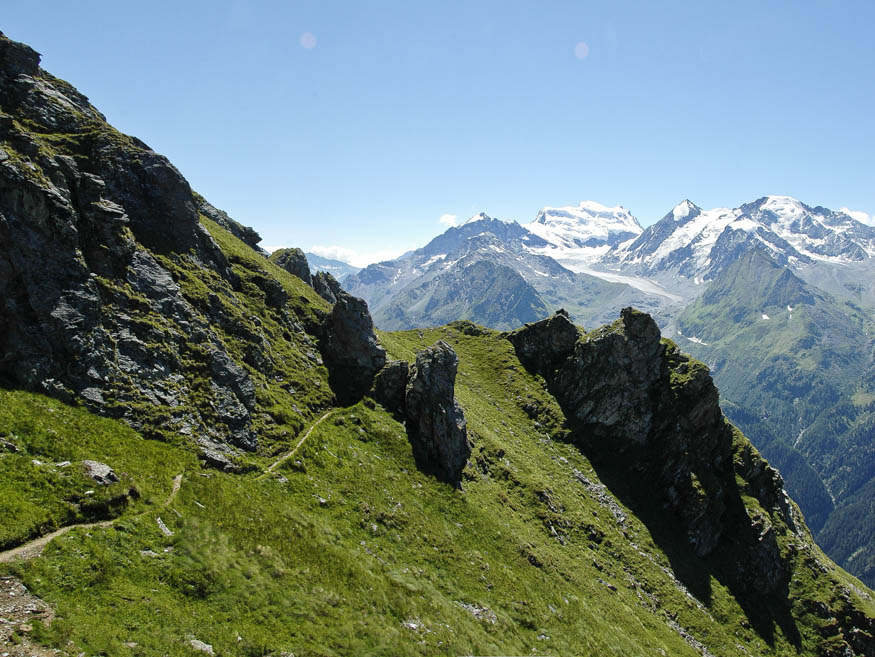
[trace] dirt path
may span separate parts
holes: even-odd
[[[142,515],[151,511],[151,509],[132,516],[123,516],[110,520],[88,523],[68,525],[17,547],[0,553],[0,563],[7,563],[17,560],[26,560],[40,556],[45,546],[55,538],[68,532],[73,529],[78,528],[88,529],[93,528],[104,528],[110,526],[119,520]],[[181,486],[183,474],[182,472],[174,478],[170,494],[160,508],[165,508],[174,500]]]
[[[136,517],[153,510],[152,509],[133,516],[123,516],[115,519],[90,523],[84,523],[69,525],[14,548],[0,553],[0,563],[7,563],[17,560],[26,560],[40,556],[46,545],[54,539],[76,528],[88,529],[109,527],[117,521],[123,518]],[[271,464],[259,478],[263,478],[271,473],[281,464],[293,456],[309,437],[314,429],[338,409],[330,409],[314,422],[299,440],[293,449]],[[173,480],[171,491],[167,499],[159,508],[164,508],[171,504],[181,488],[183,473],[179,473]]]
[[[166,502],[164,503],[164,507],[168,506],[175,498],[180,489],[182,481],[183,473],[180,473],[174,478],[171,491]]]
[[[258,477],[260,479],[270,474],[281,464],[293,456],[306,440],[307,440],[314,429],[327,418],[338,409],[331,409],[323,414],[320,418],[313,423],[300,439],[292,450],[282,456],[268,467],[264,473]]]
[[[7,563],[16,560],[26,560],[40,556],[43,550],[48,543],[55,538],[66,533],[75,528],[84,528],[107,527],[111,525],[113,520],[99,522],[68,525],[10,550],[0,553],[0,563]]]

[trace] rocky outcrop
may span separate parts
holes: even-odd
[[[508,334],[507,337],[514,346],[519,359],[527,369],[544,374],[550,373],[571,354],[579,336],[578,329],[570,320],[566,311],[560,310],[549,318],[526,326]]]
[[[39,68],[39,57],[32,49],[0,36],[0,238],[0,380],[9,385],[35,390],[68,400],[78,399],[95,411],[126,419],[132,426],[150,434],[162,430],[202,434],[252,450],[257,442],[251,426],[255,387],[248,372],[233,360],[216,328],[226,320],[218,308],[196,309],[183,293],[170,265],[202,272],[214,288],[229,291],[239,284],[228,260],[199,222],[198,211],[222,223],[224,215],[194,195],[182,175],[163,157],[138,140],[115,131],[81,93]]]
[[[693,553],[699,557],[731,562],[726,575],[743,594],[773,594],[786,587],[790,570],[789,554],[780,547],[777,533],[798,530],[779,475],[762,460],[744,437],[724,419],[718,403],[718,394],[706,366],[681,353],[673,343],[661,340],[658,327],[649,315],[625,308],[618,321],[583,336],[568,350],[570,332],[560,314],[508,335],[523,363],[531,370],[541,372],[564,411],[575,442],[594,462],[636,473],[631,492],[636,503],[651,503],[655,499],[677,520]],[[742,501],[744,497],[755,498],[757,505]]]
[[[311,283],[317,294],[330,303],[334,304],[343,291],[339,282],[328,272],[317,272],[312,276]]]
[[[339,401],[344,404],[354,403],[363,397],[372,386],[375,375],[382,369],[386,362],[385,350],[380,346],[374,331],[374,326],[366,304],[363,300],[341,292],[323,326],[323,336],[320,345],[325,363],[329,371],[329,382]]]
[[[603,441],[611,453],[626,451],[629,447],[645,445],[653,428],[654,403],[652,399],[658,382],[666,375],[661,359],[666,347],[660,343],[660,333],[656,324],[648,315],[624,308],[621,321],[601,329],[575,344],[573,351],[557,368],[551,383],[561,403],[571,411],[570,420],[592,449],[597,449]],[[546,362],[556,357],[551,349],[540,356],[529,354],[531,360]]]
[[[398,417],[405,418],[405,399],[407,383],[409,379],[409,363],[401,360],[388,362],[375,378],[372,394],[373,398]]]
[[[311,274],[309,264],[303,251],[298,248],[284,248],[273,252],[270,256],[270,260],[291,274],[296,276],[312,287]]]
[[[454,396],[454,387],[458,364],[458,359],[453,349],[446,342],[440,341],[434,345],[418,353],[405,389],[405,411],[407,422],[407,433],[418,467],[445,482],[457,485],[471,452],[467,437],[467,427],[463,412]]]

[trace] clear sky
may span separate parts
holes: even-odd
[[[788,1],[726,2],[490,2],[392,2],[94,1],[1,1],[0,30],[43,53],[43,67],[79,87],[118,129],[137,136],[173,161],[199,193],[263,235],[263,246],[340,247],[359,264],[420,246],[446,228],[451,214],[460,222],[480,210],[499,218],[529,222],[544,205],[568,205],[586,199],[628,207],[644,226],[656,221],[685,197],[704,207],[735,206],[768,194],[790,194],[812,205],[875,212],[875,2]]]

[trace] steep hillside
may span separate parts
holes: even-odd
[[[0,318],[0,378],[8,385],[38,391],[69,401],[78,400],[101,414],[122,418],[147,435],[171,441],[190,435],[208,450],[222,449],[228,456],[264,448],[301,428],[332,397],[315,339],[309,334],[330,307],[312,289],[250,248],[258,238],[195,195],[177,169],[137,139],[116,132],[79,92],[38,68],[38,56],[31,49],[3,38],[0,42],[0,294],[5,309]],[[247,245],[223,229],[217,220],[251,243]]]
[[[257,247],[257,236],[193,193],[177,170],[143,143],[115,132],[77,91],[38,68],[37,53],[0,35],[0,300],[3,304],[0,409],[0,640],[4,654],[192,655],[504,654],[869,655],[875,651],[874,594],[822,555],[778,475],[723,416],[707,368],[665,341],[650,316],[627,308],[613,324],[585,333],[563,313],[505,334],[464,321],[433,329],[376,335],[366,303],[344,292],[328,274],[301,279],[296,251],[270,260]]]
[[[860,309],[813,288],[760,252],[754,250],[726,269],[680,317],[677,324],[685,347],[711,365],[722,395],[728,400],[727,414],[748,433],[759,437],[759,448],[784,471],[790,492],[799,500],[814,531],[830,524],[822,545],[831,552],[840,541],[845,549],[831,554],[871,583],[872,540],[865,534],[875,521],[869,506],[856,495],[873,480],[875,457],[872,444],[873,400],[872,322]],[[838,522],[843,527],[841,540],[825,538],[836,533]],[[856,511],[835,511],[851,505]]]

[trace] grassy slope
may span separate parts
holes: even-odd
[[[73,653],[191,655],[187,636],[209,642],[220,655],[260,655],[290,651],[297,655],[412,654],[698,655],[670,624],[687,628],[716,654],[797,654],[777,627],[771,646],[746,623],[744,613],[721,583],[712,579],[708,607],[690,597],[671,576],[671,564],[644,526],[605,491],[583,485],[577,475],[598,483],[596,474],[578,450],[563,441],[562,414],[540,379],[524,371],[508,342],[492,331],[473,336],[470,323],[447,327],[380,336],[392,356],[411,359],[416,351],[442,338],[453,344],[461,359],[456,393],[466,413],[474,449],[461,493],[417,471],[403,427],[378,406],[363,404],[338,410],[316,427],[302,448],[271,477],[199,471],[186,445],[145,441],[124,426],[32,395],[5,393],[14,404],[0,426],[34,457],[50,460],[92,458],[107,462],[137,486],[143,497],[110,528],[73,531],[53,541],[40,559],[11,566],[32,591],[57,607],[58,617],[49,630],[37,625],[34,638]],[[852,590],[855,582],[841,572],[799,574],[791,593],[829,603],[838,582]],[[42,487],[40,469],[26,473],[41,505],[61,507],[73,486]],[[817,621],[799,609],[803,653],[812,650]],[[173,474],[187,470],[180,493],[168,509],[154,503],[168,492]],[[11,532],[23,538],[43,521],[24,517]],[[234,271],[249,277],[258,261],[246,262],[240,249]],[[243,249],[217,227],[210,227],[225,248]],[[10,478],[7,468],[0,470],[0,486],[28,489]],[[267,453],[251,456],[252,466],[262,469],[273,459]],[[158,514],[175,534],[167,538],[157,528]],[[40,425],[40,418],[63,414],[64,422]],[[252,311],[271,319],[254,299]],[[317,416],[295,429],[302,435]],[[189,296],[196,285],[180,281]]]
[[[65,525],[107,518],[148,509],[167,497],[174,476],[197,465],[192,457],[159,442],[145,440],[125,425],[65,406],[53,400],[22,392],[0,391],[0,435],[17,448],[16,452],[0,451],[0,548],[11,547]],[[87,459],[105,462],[112,465],[121,481],[108,486],[100,486],[85,476],[81,461]],[[136,491],[132,498],[127,492]]]

